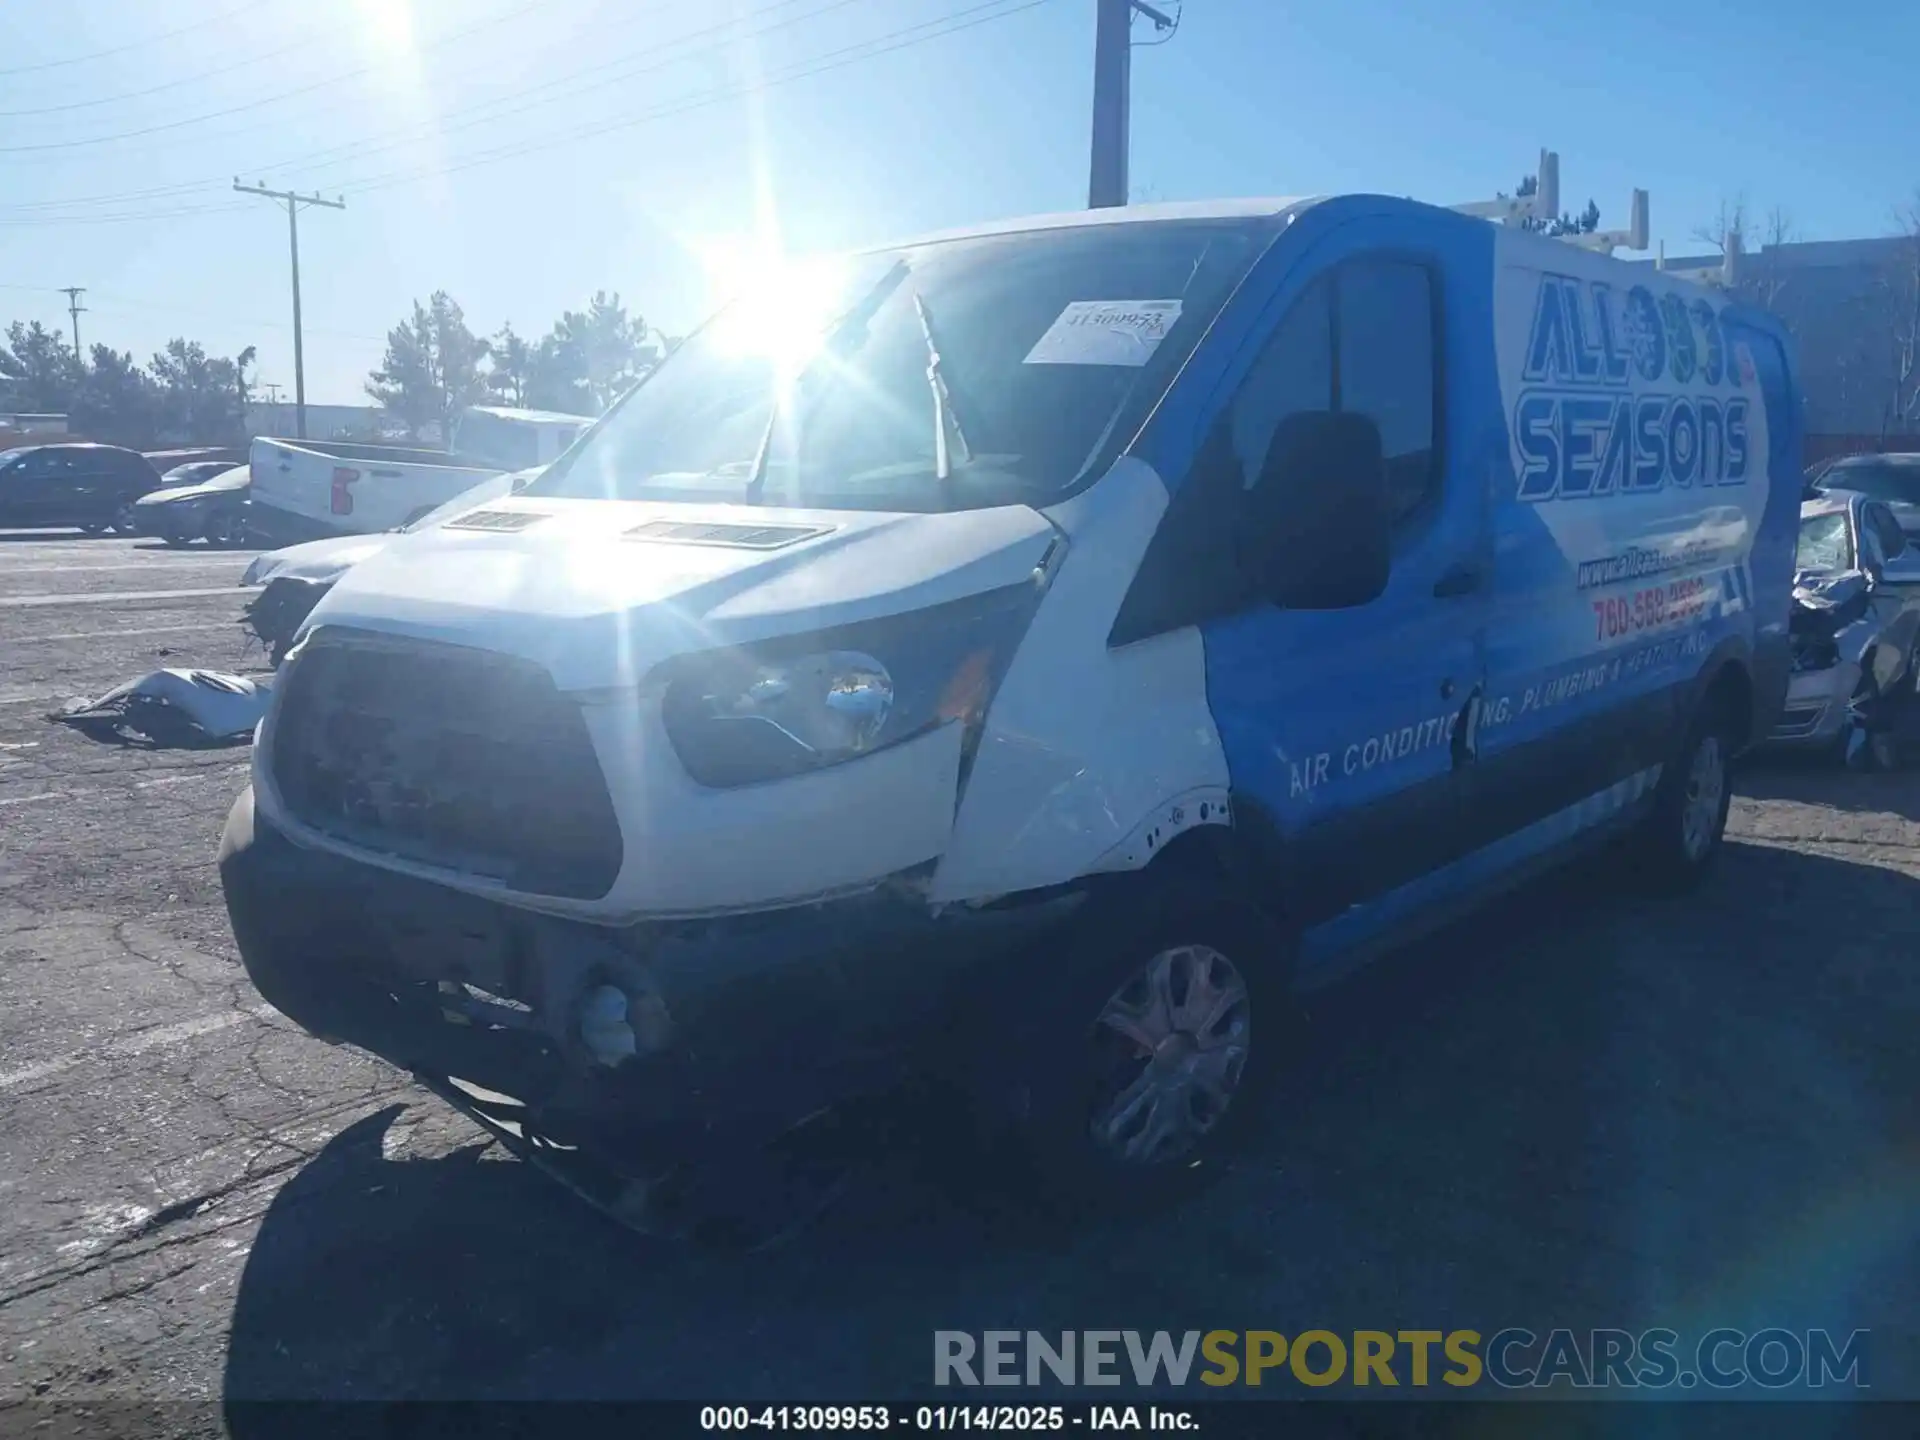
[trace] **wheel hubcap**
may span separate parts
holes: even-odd
[[[1697,861],[1703,859],[1713,844],[1726,788],[1725,760],[1718,736],[1707,735],[1697,746],[1690,763],[1682,812],[1682,840],[1687,859]]]
[[[1187,945],[1160,951],[1105,1003],[1094,1029],[1101,1078],[1089,1130],[1097,1147],[1130,1164],[1158,1165],[1186,1155],[1221,1123],[1240,1084],[1250,1046],[1250,1002],[1244,978],[1223,954],[1205,945]]]

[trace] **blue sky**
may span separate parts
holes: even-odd
[[[191,0],[0,0],[0,316],[68,325],[61,285],[87,285],[81,337],[146,356],[180,333],[227,354],[257,343],[263,379],[292,390],[286,219],[270,202],[233,195],[229,176],[347,196],[346,211],[303,211],[301,234],[309,401],[356,402],[387,327],[435,287],[449,290],[483,334],[507,321],[532,334],[603,287],[670,332],[693,325],[775,232],[788,249],[828,248],[1084,202],[1095,0]],[[1544,144],[1560,151],[1566,207],[1597,199],[1606,224],[1623,224],[1630,189],[1651,190],[1654,233],[1678,254],[1726,196],[1787,209],[1805,239],[1884,234],[1920,185],[1919,7],[1874,0],[1824,7],[1777,0],[1616,0],[1604,8],[1483,0],[1425,3],[1190,0],[1172,43],[1134,51],[1133,186],[1156,199],[1373,190],[1449,203],[1512,187]]]

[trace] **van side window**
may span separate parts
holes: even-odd
[[[1232,445],[1244,488],[1251,489],[1258,481],[1273,434],[1282,419],[1296,412],[1332,409],[1334,402],[1331,285],[1325,277],[1315,281],[1287,312],[1247,376],[1233,404],[1230,418]]]
[[[1435,441],[1436,383],[1432,277],[1424,266],[1401,260],[1361,259],[1339,268],[1336,318],[1338,353],[1339,409],[1369,415],[1379,425],[1386,462],[1392,517],[1396,525],[1414,515],[1438,489]]]
[[[1429,269],[1409,261],[1367,258],[1347,262],[1304,292],[1285,315],[1236,397],[1231,416],[1233,449],[1246,488],[1257,482],[1268,444],[1281,418],[1298,411],[1329,409],[1364,413],[1380,426],[1395,525],[1415,516],[1439,487],[1433,282]]]

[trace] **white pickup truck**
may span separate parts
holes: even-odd
[[[263,438],[254,440],[249,455],[251,478],[248,532],[263,543],[283,545],[332,536],[379,534],[404,526],[492,477],[548,464],[567,448],[591,420],[583,416],[499,407],[472,407],[463,411],[454,429],[451,448],[446,451],[337,442]]]

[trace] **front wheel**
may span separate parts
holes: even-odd
[[[1694,887],[1710,873],[1720,853],[1732,797],[1731,762],[1735,747],[1733,724],[1725,706],[1710,698],[1697,714],[1679,750],[1660,779],[1652,809],[1644,823],[1633,852],[1650,884],[1656,889],[1677,893]]]
[[[228,548],[242,543],[243,524],[238,516],[230,513],[217,513],[209,518],[205,528],[205,537],[209,545],[220,548]]]
[[[138,513],[135,503],[131,498],[120,503],[113,512],[110,522],[110,528],[120,535],[128,536],[138,533]]]
[[[1284,1055],[1294,1050],[1298,1012],[1289,990],[1290,948],[1277,925],[1225,886],[1188,876],[1130,877],[1138,889],[1103,899],[1057,953],[1032,956],[1033,966],[1058,966],[1058,983],[1049,987],[1030,975],[1029,996],[1048,995],[1000,1055],[1013,1079],[1017,1138],[1043,1209],[1126,1208],[1170,1199],[1212,1175],[1244,1135]]]

